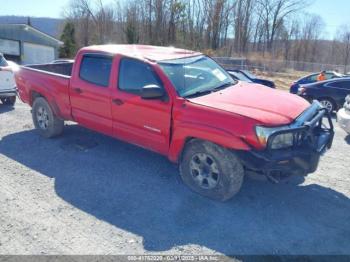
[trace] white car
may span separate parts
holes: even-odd
[[[337,116],[338,122],[341,127],[349,134],[350,134],[350,96],[349,94],[346,98],[346,101],[343,108],[338,111]]]
[[[0,99],[3,104],[12,106],[15,104],[16,100],[16,85],[14,77],[14,73],[9,71],[0,71]],[[7,67],[9,66],[15,69],[16,65],[18,67],[15,63],[8,61],[4,58],[2,54],[0,54],[0,67]]]

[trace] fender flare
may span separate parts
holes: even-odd
[[[32,107],[35,99],[33,95],[33,93],[37,93],[38,94],[42,97],[47,100],[47,101],[54,113],[54,114],[60,118],[62,118],[61,114],[54,97],[51,93],[46,91],[50,89],[47,85],[43,84],[45,83],[40,82],[39,85],[33,86],[30,87],[29,92],[29,103]]]
[[[192,139],[198,139],[208,141],[219,145],[226,148],[237,150],[251,150],[250,146],[246,143],[239,137],[234,135],[227,131],[216,127],[204,125],[189,123],[180,123],[173,131],[172,139],[169,150],[168,157],[171,162],[178,163],[181,156],[183,150],[187,142]]]

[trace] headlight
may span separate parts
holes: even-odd
[[[296,94],[300,95],[303,94],[306,90],[304,87],[300,87],[299,89],[298,87],[298,93]]]
[[[278,131],[288,130],[290,128],[287,126],[272,128],[257,126],[256,129],[256,133],[260,144],[266,148],[269,137],[274,133]],[[271,145],[271,149],[280,149],[289,147],[293,146],[293,133],[283,133],[274,137],[273,141]]]

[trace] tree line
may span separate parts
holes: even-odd
[[[101,0],[71,0],[63,11],[66,22],[60,39],[66,44],[61,50],[61,57],[72,57],[78,48],[94,44],[122,43],[173,46],[201,51],[210,55],[227,56],[238,56],[275,59],[347,65],[350,59],[350,29],[345,26],[340,28],[334,40],[325,34],[325,24],[320,16],[304,13],[310,2],[303,0],[128,0],[121,0],[106,4]]]

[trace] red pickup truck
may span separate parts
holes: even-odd
[[[315,102],[311,105],[305,100],[295,95],[254,84],[239,82],[232,79],[227,72],[211,59],[201,53],[169,47],[160,47],[137,45],[106,45],[83,48],[79,51],[74,63],[64,63],[26,66],[16,73],[16,80],[21,99],[32,107],[32,116],[36,128],[42,136],[49,138],[62,134],[65,120],[74,121],[85,127],[157,152],[166,156],[171,161],[179,164],[180,173],[183,180],[192,190],[205,196],[219,200],[226,200],[234,196],[241,188],[245,172],[253,172],[269,178],[274,181],[292,175],[304,175],[314,172],[317,168],[320,157],[331,146],[334,134],[332,122],[328,113],[319,103]]]

